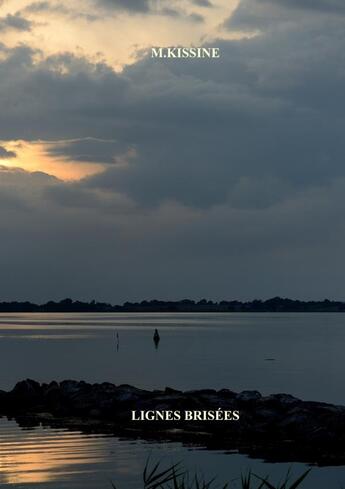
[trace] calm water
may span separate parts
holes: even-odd
[[[42,381],[60,380],[70,378],[98,382],[128,383],[145,388],[163,388],[167,385],[183,389],[207,387],[221,388],[225,387],[238,391],[245,389],[256,389],[264,393],[288,392],[302,398],[345,404],[344,375],[345,315],[335,314],[113,314],[106,315],[93,314],[1,314],[0,319],[0,389],[10,389],[18,380],[29,377]],[[191,469],[202,469],[207,476],[218,475],[221,481],[236,478],[244,468],[250,467],[263,475],[270,473],[277,476],[285,473],[288,466],[283,464],[268,465],[237,455],[186,449],[178,444],[155,444],[135,443],[111,437],[91,436],[59,430],[44,429],[22,430],[12,421],[1,419],[0,424],[0,485],[54,487],[102,489],[109,487],[111,479],[117,482],[117,487],[140,487],[140,474],[148,454],[171,461],[183,460]],[[303,487],[307,489],[345,486],[345,467],[319,469],[315,468]],[[159,348],[155,349],[152,339],[154,328],[158,328],[161,336]],[[296,464],[293,469],[298,473],[304,467]],[[121,341],[117,350],[116,333]]]
[[[210,452],[203,450],[189,450],[176,443],[166,444],[152,444],[122,440],[114,437],[90,436],[76,432],[43,428],[20,430],[14,421],[0,420],[0,487],[11,485],[13,488],[36,487],[51,489],[111,489],[111,481],[115,482],[118,489],[142,489],[142,471],[149,456],[153,462],[160,461],[163,467],[183,460],[184,467],[209,479],[216,475],[219,483],[231,482],[230,488],[240,489],[239,476],[250,469],[265,478],[270,473],[270,481],[277,482],[291,469],[291,464],[266,464],[235,454],[228,455],[220,452]],[[314,468],[304,483],[304,489],[342,488],[345,481],[345,469],[337,467]],[[301,464],[293,464],[292,469],[292,476],[299,476],[306,468]]]
[[[264,393],[288,392],[304,399],[320,400],[345,404],[345,391],[343,384],[345,369],[345,314],[140,314],[49,314],[26,314],[0,315],[0,385],[2,389],[12,388],[16,381],[29,377],[42,381],[61,380],[70,378],[98,382],[128,383],[145,388],[163,388],[169,386],[185,389],[207,387],[222,388],[226,387],[238,391],[245,389],[257,389]],[[161,335],[160,347],[156,351],[152,339],[154,328],[158,328]],[[120,343],[118,352],[116,346],[115,332],[119,333]]]

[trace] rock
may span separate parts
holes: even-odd
[[[165,394],[180,394],[181,392],[181,391],[173,389],[174,388],[166,387],[164,391]]]
[[[300,399],[297,398],[291,395],[285,394],[276,394],[268,397],[269,400],[275,400],[281,404],[286,406],[290,406],[300,402]]]
[[[168,387],[163,390],[148,391],[128,385],[116,385],[109,383],[90,384],[83,381],[67,380],[59,383],[54,381],[48,384],[41,384],[29,378],[18,383],[11,392],[0,391],[0,415],[15,416],[23,426],[34,426],[40,423],[71,428],[105,430],[119,435],[141,437],[148,439],[170,439],[217,449],[235,450],[272,461],[299,461],[309,463],[345,463],[345,407],[315,402],[306,402],[284,393],[262,397],[258,391],[244,391],[237,394],[228,389],[219,390],[207,389],[182,392]],[[208,421],[191,421],[137,422],[133,423],[130,418],[131,410],[176,411],[194,410],[199,411],[218,410],[240,410],[240,418],[239,422],[220,421],[216,423]]]
[[[43,387],[43,397],[48,401],[46,402],[55,401],[61,397],[61,390],[59,384],[55,381],[54,381],[49,384],[45,384]]]
[[[228,389],[222,389],[218,391],[219,395],[222,395],[220,396],[230,398],[234,398],[236,397],[236,393]]]
[[[98,418],[101,416],[101,410],[97,409],[91,409],[89,412],[89,414],[91,417]]]
[[[5,396],[3,400],[6,404],[6,402],[19,408],[23,405],[27,408],[34,406],[41,403],[42,397],[42,389],[41,385],[37,382],[30,379],[25,380],[17,383],[14,388],[11,392],[9,396]]]
[[[60,383],[60,388],[63,394],[67,396],[73,395],[79,392],[83,389],[89,385],[90,385],[83,381],[65,380]]]
[[[144,397],[147,391],[142,390],[129,385],[120,385],[116,390],[114,393],[114,399],[118,402],[134,402]]]
[[[242,391],[242,392],[238,394],[237,393],[236,400],[241,401],[247,402],[250,401],[256,401],[262,397],[259,391]]]

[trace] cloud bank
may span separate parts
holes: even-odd
[[[142,59],[119,74],[105,63],[66,53],[46,57],[27,46],[4,48],[0,68],[0,125],[3,139],[48,140],[50,154],[63,160],[98,163],[104,171],[73,183],[14,169],[0,180],[3,203],[0,214],[6,237],[0,245],[0,265],[10,279],[0,291],[3,298],[26,298],[37,301],[69,295],[83,299],[98,298],[115,302],[127,299],[199,297],[245,299],[279,294],[303,298],[344,298],[342,261],[345,233],[342,217],[345,205],[344,128],[344,23],[339,2],[320,1],[302,6],[293,1],[276,1],[274,9],[268,0],[243,0],[226,24],[228,29],[247,28],[258,33],[249,39],[217,41],[223,57],[217,65],[202,60],[190,62]],[[131,9],[145,12],[148,2],[132,2]]]

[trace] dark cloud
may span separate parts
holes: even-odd
[[[144,14],[157,15],[188,20],[194,22],[201,22],[205,19],[199,14],[195,13],[188,14],[180,9],[172,8],[169,2],[162,2],[146,0],[137,0],[133,1],[121,0],[93,0],[96,5],[102,8],[96,13],[84,12],[70,6],[66,6],[62,4],[43,0],[31,3],[22,10],[23,13],[30,13],[39,14],[50,13],[63,15],[72,19],[76,19],[80,18],[91,22],[104,19],[105,15],[121,12],[126,12],[130,14]],[[197,0],[197,4],[203,6],[211,6],[207,0]]]
[[[151,5],[150,0],[95,0],[99,5],[110,9],[119,10],[123,10],[135,13],[147,13],[151,11]]]
[[[99,6],[106,9],[111,12],[124,11],[131,14],[146,14],[159,15],[187,20],[194,22],[203,22],[203,17],[199,14],[196,13],[186,14],[183,10],[174,8],[167,2],[162,2],[155,0],[94,0],[97,4]],[[208,0],[200,0],[203,2]]]
[[[297,33],[286,43],[286,33],[276,34],[275,40],[258,37],[250,41],[221,43],[222,63],[216,70],[203,61],[192,63],[167,63],[146,59],[118,75],[105,65],[95,65],[84,59],[65,54],[34,64],[31,58],[36,54],[25,48],[14,49],[0,67],[4,90],[0,88],[0,101],[4,109],[0,122],[6,138],[48,139],[65,139],[70,141],[50,146],[52,154],[82,161],[94,161],[111,164],[107,172],[87,180],[90,187],[120,192],[141,205],[156,206],[168,201],[204,208],[226,202],[236,206],[269,206],[297,190],[344,175],[342,127],[343,78],[337,67],[337,58],[342,55],[342,37],[333,29],[317,60],[309,55],[315,48],[314,37],[309,41],[307,32]],[[136,153],[125,162],[120,159],[131,149]],[[261,196],[261,203],[251,195],[256,192]],[[248,188],[239,200],[240,188]],[[288,55],[290,63],[280,64]],[[324,123],[333,119],[332,128]],[[276,189],[271,185],[272,177],[276,183]]]
[[[44,14],[48,13],[64,15],[72,19],[83,19],[91,22],[102,19],[102,16],[95,14],[96,13],[83,12],[72,7],[67,7],[60,3],[51,3],[53,2],[43,0],[34,2],[26,6],[22,11],[23,13],[38,14]]]
[[[0,178],[0,220],[4,236],[0,244],[0,267],[8,278],[0,290],[3,298],[28,298],[32,300],[44,300],[64,294],[90,299],[96,296],[109,301],[148,298],[212,297],[243,298],[272,295],[278,291],[284,295],[320,298],[327,295],[342,297],[342,257],[345,232],[341,219],[334,218],[343,214],[345,181],[339,180],[328,187],[320,187],[300,194],[267,210],[253,208],[236,211],[226,204],[201,212],[176,204],[168,204],[146,212],[115,205],[105,212],[104,195],[99,195],[100,201],[79,183],[65,184],[33,179],[36,189],[29,194],[33,178],[23,172],[12,179],[27,193],[6,193],[22,200],[22,208],[4,203],[4,179]]]
[[[61,4],[53,4],[49,1],[36,1],[26,6],[24,10],[26,12],[33,13],[48,12],[50,11],[64,13],[68,12],[67,8]]]
[[[0,160],[3,159],[11,159],[16,157],[17,156],[15,152],[13,151],[7,151],[4,147],[0,146]]]
[[[32,23],[21,15],[21,14],[18,13],[14,15],[10,14],[4,17],[0,17],[0,32],[6,31],[7,30],[26,31],[30,31],[32,27]]]
[[[5,59],[0,62],[0,125],[3,139],[50,140],[49,150],[54,156],[79,161],[97,161],[105,165],[104,171],[75,183],[52,180],[48,177],[17,172],[12,177],[12,184],[0,177],[0,195],[21,201],[22,210],[4,202],[0,207],[0,220],[3,238],[0,243],[0,267],[9,279],[0,291],[2,297],[42,300],[68,293],[76,297],[118,301],[135,298],[197,296],[250,298],[255,296],[284,295],[320,298],[327,296],[343,298],[343,253],[345,238],[343,219],[345,200],[344,138],[345,106],[343,61],[345,44],[343,19],[339,16],[296,14],[295,9],[253,0],[241,3],[243,18],[260,5],[262,19],[270,19],[268,24],[253,22],[252,27],[262,29],[262,33],[249,39],[217,42],[221,50],[221,60],[168,61],[145,58],[117,74],[103,63],[95,64],[84,58],[66,54],[39,59],[40,53],[24,47],[4,50]]]
[[[28,172],[21,168],[15,167],[8,167],[5,165],[0,165],[1,181],[1,186],[18,186],[23,188],[26,187],[29,193],[33,187],[41,186],[47,184],[56,183],[60,181],[58,179],[50,175],[40,171]]]
[[[320,15],[330,17],[342,22],[345,11],[345,4],[337,0],[308,0],[301,2],[297,0],[241,0],[229,19],[225,22],[225,26],[231,29],[247,29],[254,30],[256,29],[267,30],[267,28],[276,28],[280,25],[284,24],[290,27],[303,24],[308,25],[320,22]]]
[[[317,11],[320,10],[327,13],[334,12],[345,12],[345,3],[341,0],[305,0],[301,1],[297,0],[259,0],[259,3],[274,4],[282,5],[287,8],[295,8],[304,10],[304,9]]]
[[[58,141],[49,143],[47,147],[48,153],[53,156],[62,157],[71,161],[110,164],[116,164],[118,161],[118,155],[121,150],[124,150],[123,146],[120,142],[113,140],[105,140],[97,138],[88,137],[79,139]]]
[[[201,15],[196,13],[192,13],[188,14],[182,10],[178,10],[167,7],[164,7],[158,10],[153,10],[149,13],[153,14],[165,16],[173,18],[180,19],[185,21],[189,21],[199,23],[204,21],[204,17]]]
[[[1,222],[8,212],[19,211],[25,214],[39,208],[43,204],[42,199],[43,191],[51,185],[59,181],[53,177],[42,172],[34,172],[30,173],[18,168],[10,168],[0,164],[0,207],[2,207]]]
[[[208,0],[193,0],[193,3],[198,6],[203,7],[213,7],[213,4]]]

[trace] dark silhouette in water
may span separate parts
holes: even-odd
[[[120,333],[116,332],[117,347],[117,352],[119,349],[119,342],[120,344],[119,339],[119,334]]]
[[[156,328],[153,336],[153,339],[155,346],[156,349],[158,349],[158,347],[160,340],[160,336],[157,329]]]

